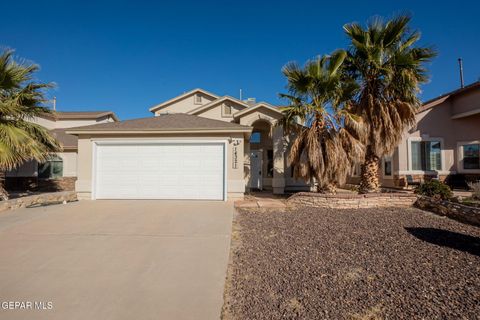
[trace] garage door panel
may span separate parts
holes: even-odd
[[[200,199],[222,200],[224,196],[225,181],[224,176],[224,144],[220,143],[157,143],[159,144],[119,145],[98,145],[96,153],[95,188],[95,194],[98,199]]]

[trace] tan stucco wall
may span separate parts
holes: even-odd
[[[63,176],[66,177],[76,177],[77,175],[77,153],[75,152],[62,152],[56,154],[63,159]]]
[[[195,94],[189,95],[180,100],[171,103],[164,106],[160,109],[154,112],[155,116],[168,112],[169,113],[186,113],[192,110],[200,107],[216,99],[199,92],[200,93],[196,93],[202,97],[202,104],[195,104],[194,98]]]
[[[475,110],[480,110],[480,90],[472,90],[464,93],[460,95],[453,97],[451,103],[451,114],[454,115]]]
[[[243,107],[237,103],[230,101],[224,102],[227,103],[232,107],[232,114],[228,116],[223,113],[223,102],[221,102],[215,105],[208,109],[197,114],[196,115],[207,118],[229,122],[233,122],[233,114],[239,111],[244,109],[244,107]]]
[[[92,157],[93,143],[96,141],[111,141],[134,140],[149,140],[153,141],[172,140],[227,140],[227,199],[242,198],[245,191],[244,169],[244,159],[242,156],[244,153],[244,137],[243,133],[232,133],[230,134],[195,134],[141,135],[122,135],[121,137],[109,136],[89,136],[83,135],[79,136],[78,145],[78,179],[76,183],[76,190],[80,198],[85,199],[91,199],[92,195]],[[235,140],[239,142],[237,146],[237,168],[233,169],[233,144]],[[231,137],[232,142],[228,141]],[[121,172],[118,177],[121,178]]]
[[[409,138],[415,137],[432,138],[441,138],[443,142],[442,148],[443,156],[442,170],[444,174],[458,171],[457,162],[458,142],[466,142],[480,140],[480,115],[457,119],[451,119],[450,109],[440,105],[417,115],[417,126],[409,131],[405,133],[394,158],[397,162],[397,170],[402,174],[408,174],[413,172],[409,168],[409,159],[408,148]]]
[[[77,152],[60,152],[56,154],[63,159],[63,177],[76,177],[77,165]],[[17,168],[6,173],[6,177],[34,177],[38,176],[38,165],[37,161],[33,160],[27,162],[23,164]]]
[[[286,137],[282,127],[275,127],[276,121],[281,118],[280,114],[267,108],[259,108],[251,112],[244,114],[239,120],[240,124],[254,126],[254,132],[256,126],[265,130],[263,123],[269,123],[274,126],[269,135],[269,139],[258,146],[250,145],[250,149],[260,148],[264,150],[263,159],[263,172],[266,172],[267,160],[266,150],[274,149],[274,178],[263,177],[263,181],[264,187],[276,189],[278,193],[283,193],[283,190],[289,190],[293,191],[300,190],[310,190],[310,183],[300,180],[296,180],[291,177],[291,169],[288,165],[288,155],[289,149],[293,141],[293,136]],[[246,159],[246,180],[248,183],[249,175],[249,153],[245,155]]]
[[[452,99],[449,99],[444,102],[422,112],[418,113],[416,117],[417,125],[404,133],[402,140],[393,155],[393,171],[396,176],[432,174],[431,173],[411,170],[410,165],[409,144],[411,140],[421,138],[425,139],[438,138],[442,141],[442,170],[435,173],[441,176],[445,176],[456,173],[467,173],[480,174],[480,170],[474,170],[464,171],[461,163],[462,159],[461,144],[480,141],[480,114],[472,115],[461,118],[451,119],[456,114],[466,112],[480,108],[480,91],[478,91],[468,92]],[[382,183],[386,186],[393,185],[394,182],[382,178]]]

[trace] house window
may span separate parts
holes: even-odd
[[[388,156],[386,157],[384,157],[383,166],[383,175],[386,176],[392,176],[393,171],[392,168],[392,158]]]
[[[438,171],[442,169],[441,156],[441,141],[411,141],[411,156],[412,170],[427,171]]]
[[[469,144],[467,145],[463,145],[463,169],[480,169],[480,144]]]
[[[273,155],[273,150],[267,150],[267,177],[273,177],[273,171],[274,165],[273,167],[274,162]]]
[[[202,99],[201,95],[197,94],[194,96],[194,103],[197,104],[202,104]]]
[[[231,105],[227,104],[224,104],[223,107],[223,114],[227,116],[231,116],[232,113],[232,109]]]
[[[56,155],[53,155],[48,158],[46,162],[38,164],[38,177],[42,179],[52,179],[59,178],[63,176],[63,159]]]
[[[261,142],[261,133],[259,132],[253,132],[250,138],[250,143],[255,143],[257,144]]]

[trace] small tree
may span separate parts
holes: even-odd
[[[27,63],[18,63],[13,60],[13,50],[5,50],[0,56],[0,172],[4,172],[14,168],[29,160],[45,161],[49,154],[60,150],[60,145],[46,128],[28,121],[41,114],[52,112],[42,105],[45,101],[44,90],[52,87],[53,85],[35,82],[33,77],[35,72],[40,68],[36,65]],[[3,185],[3,181],[0,181],[0,198],[8,200],[8,195]]]
[[[294,63],[287,64],[283,69],[283,73],[287,77],[289,94],[281,94],[280,96],[289,100],[290,105],[283,108],[284,117],[282,122],[287,132],[294,132],[295,136],[288,157],[288,163],[293,168],[294,177],[309,181],[313,178],[318,182],[318,192],[335,192],[335,186],[344,183],[355,161],[363,157],[363,145],[359,142],[360,132],[362,127],[359,118],[350,113],[350,98],[355,90],[355,84],[342,77],[342,65],[346,56],[346,51],[338,51],[329,56],[322,56],[307,62],[303,68]]]

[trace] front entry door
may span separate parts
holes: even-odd
[[[261,190],[263,186],[262,183],[262,151],[256,150],[255,151],[251,151],[250,156],[250,188],[257,189]]]

